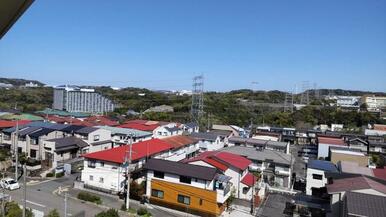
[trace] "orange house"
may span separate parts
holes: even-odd
[[[147,171],[146,180],[147,180],[146,193],[149,198],[151,203],[182,211],[202,216],[219,216],[225,210],[226,202],[230,195],[230,189],[231,185],[229,181],[232,178],[219,173],[216,169],[208,167],[156,159],[150,159],[144,167]]]

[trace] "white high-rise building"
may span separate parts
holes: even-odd
[[[89,89],[81,88],[76,86],[62,85],[63,86],[58,86],[54,88],[53,99],[54,97],[53,104],[53,109],[64,110],[70,112],[76,112],[99,113],[110,112],[114,110],[115,106],[113,102],[109,99],[94,91],[94,89]]]

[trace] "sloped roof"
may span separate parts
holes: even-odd
[[[33,138],[37,138],[44,135],[48,135],[47,134],[52,132],[56,130],[53,129],[44,128],[40,130],[32,133],[28,135],[30,136],[29,137]]]
[[[256,150],[256,148],[243,146],[233,146],[229,147],[226,147],[220,150],[227,152],[239,155],[247,158],[251,160],[264,161],[273,161],[274,163],[286,165],[290,165],[291,163],[291,155],[279,151],[267,150],[269,149],[260,150]]]
[[[120,125],[117,127],[126,128],[135,129],[145,131],[152,131],[158,127],[160,126],[157,124],[149,125],[137,123],[125,123],[127,124]]]
[[[132,159],[133,161],[141,159],[147,156],[151,156],[155,154],[160,153],[172,149],[173,147],[167,143],[159,139],[153,139],[145,141],[140,142],[132,144]],[[126,145],[114,148],[97,152],[95,152],[84,155],[85,158],[100,160],[122,164],[125,160],[126,153],[130,154],[129,153],[129,149],[130,151],[129,145]]]
[[[318,139],[318,143],[321,144],[325,144],[338,145],[347,146],[347,144],[340,138],[323,137],[320,137],[319,135]]]
[[[341,172],[346,173],[358,174],[370,176],[374,176],[373,170],[367,167],[358,166],[360,165],[356,162],[344,161],[339,161],[338,164],[340,168]]]
[[[373,169],[373,172],[374,176],[380,179],[386,180],[386,166],[383,168],[379,168]]]
[[[99,129],[100,128],[92,127],[83,127],[83,128],[76,130],[75,133],[84,134],[88,134],[95,131]]]
[[[162,140],[168,143],[176,149],[177,148],[183,147],[187,145],[194,144],[198,142],[198,140],[188,136],[178,135],[174,136],[168,137],[167,138],[163,138]]]
[[[307,165],[308,168],[316,169],[328,172],[338,172],[337,168],[336,167],[333,163],[329,161],[319,160],[310,160]]]
[[[134,138],[135,137],[143,137],[152,136],[153,134],[149,132],[145,131],[138,130],[134,129],[124,128],[108,126],[96,126],[97,128],[104,129],[109,131],[113,134],[128,135],[132,134]]]
[[[8,128],[15,127],[17,123],[17,121],[4,120],[0,120],[0,128]],[[21,125],[19,126],[24,125],[31,122],[30,120],[22,120],[18,121],[18,124]]]
[[[157,171],[174,174],[182,176],[186,176],[199,179],[206,180],[212,180],[215,178],[216,174],[216,170],[217,169],[208,167],[178,162],[169,161],[165,160],[157,159],[149,159],[145,165],[144,164],[144,169],[152,170]]]
[[[386,185],[369,178],[362,175],[363,176],[359,176],[350,178],[334,180],[332,184],[328,184],[327,187],[327,192],[330,193],[345,192],[349,191],[367,189],[371,189],[375,190],[384,194],[386,194]]]
[[[236,168],[240,170],[245,170],[252,162],[246,158],[239,155],[234,154],[226,152],[216,151],[207,151],[193,158],[187,160],[184,162],[188,162],[203,161],[211,165],[216,167],[221,170],[225,171],[227,168],[231,166]]]
[[[349,214],[353,216],[363,216],[380,217],[384,217],[386,212],[386,197],[379,196],[375,195],[367,194],[352,192],[347,192],[344,197],[346,202],[347,214]]]
[[[68,150],[75,148],[81,148],[86,147],[89,145],[81,139],[80,139],[76,137],[65,137],[63,138],[59,138],[47,140],[47,141],[51,142],[55,142],[55,152]]]
[[[218,135],[213,134],[205,132],[197,132],[199,133],[194,132],[189,135],[191,136],[198,139],[202,140],[215,141],[217,139]]]
[[[241,183],[242,183],[250,187],[252,187],[254,184],[255,183],[258,181],[258,178],[253,175],[253,174],[248,172],[241,181]]]

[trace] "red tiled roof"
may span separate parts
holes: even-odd
[[[187,136],[179,135],[174,136],[161,139],[168,143],[176,149],[181,148],[179,147],[184,147],[184,146],[197,143],[198,140],[194,138]]]
[[[145,131],[152,131],[158,127],[160,125],[156,124],[150,125],[134,123],[127,123],[125,124],[117,126],[123,128],[135,129]]]
[[[132,159],[133,161],[141,159],[147,156],[150,156],[172,149],[173,147],[167,143],[159,139],[152,139],[150,140],[144,141],[133,144],[132,149]],[[123,163],[125,160],[126,152],[129,153],[129,146],[125,145],[111,149],[90,153],[82,156],[86,158],[99,160],[117,163]]]
[[[234,154],[226,152],[213,151],[209,151],[200,154],[198,156],[188,160],[185,162],[203,161],[216,167],[219,169],[224,171],[230,166],[234,167],[241,170],[245,170],[251,163],[251,161],[246,158],[239,155]]]
[[[322,137],[318,137],[318,141],[320,145],[321,143],[325,144],[338,145],[347,146],[347,145],[342,139],[338,138]]]
[[[332,184],[327,185],[327,192],[330,193],[341,192],[357,190],[368,189],[373,189],[382,193],[386,194],[386,185],[384,185],[369,178],[363,176],[359,176],[357,177],[341,179],[334,180]]]
[[[205,161],[203,162],[205,162],[221,170],[221,171],[225,171],[229,168],[226,165],[219,162],[211,158],[207,158],[203,160]]]
[[[253,175],[254,174],[248,172],[241,181],[241,183],[242,183],[250,187],[252,187],[254,183],[256,183],[258,180],[258,178]]]
[[[91,123],[95,125],[114,126],[118,125],[118,123],[117,122],[110,119],[105,116],[91,116],[87,118],[83,121]]]
[[[1,120],[0,121],[0,128],[8,128],[15,127],[17,123],[17,121]],[[27,124],[31,122],[30,120],[19,120],[18,123],[19,125],[23,125]]]
[[[381,179],[386,180],[386,166],[383,168],[381,168],[373,169],[374,176]]]

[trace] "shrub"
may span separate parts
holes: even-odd
[[[97,215],[94,216],[97,217],[119,217],[118,211],[114,209],[110,209],[106,211],[104,211],[102,212],[97,214]]]
[[[51,171],[51,173],[47,173],[46,176],[47,177],[54,177],[54,175]]]
[[[47,217],[60,217],[60,216],[59,212],[55,209],[53,210],[52,210],[48,213]]]
[[[137,214],[141,216],[147,215],[150,214],[146,208],[140,208],[137,210]]]
[[[58,173],[55,175],[57,179],[58,178],[59,178],[64,176],[64,172],[60,173]]]
[[[78,199],[91,202],[98,204],[102,204],[102,201],[100,197],[96,195],[86,192],[80,192],[77,197]]]

